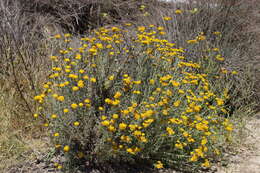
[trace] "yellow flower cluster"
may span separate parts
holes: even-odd
[[[204,167],[210,167],[210,157],[214,150],[218,151],[218,137],[233,130],[232,124],[224,117],[226,97],[215,92],[208,76],[213,74],[206,74],[202,72],[203,64],[186,60],[184,48],[177,48],[175,44],[164,39],[165,29],[160,26],[139,26],[135,28],[126,23],[126,27],[132,27],[132,33],[119,27],[101,28],[94,31],[92,36],[81,38],[81,46],[77,48],[68,47],[59,51],[59,55],[50,57],[54,65],[48,82],[43,85],[43,92],[33,98],[40,104],[49,109],[53,106],[52,113],[43,115],[42,111],[33,115],[36,119],[40,114],[53,130],[54,143],[58,146],[63,145],[63,151],[69,153],[78,150],[74,157],[83,157],[90,151],[81,151],[80,148],[87,148],[88,143],[81,137],[95,134],[99,135],[94,141],[107,141],[102,143],[105,149],[98,152],[100,157],[104,154],[117,155],[128,157],[138,156],[148,158],[153,152],[167,161],[167,155],[174,155],[179,152],[189,162],[198,162]],[[207,38],[201,33],[193,40],[188,40],[188,44],[199,43]],[[68,43],[69,35],[61,36],[54,37]],[[73,148],[73,142],[80,140],[79,145],[84,145],[78,148]],[[159,161],[153,165],[157,168],[163,168],[163,163]],[[216,60],[223,61],[222,57],[217,55]],[[176,10],[175,14],[181,14],[182,10]],[[165,21],[170,21],[171,17],[164,17]],[[85,129],[90,123],[92,128]]]

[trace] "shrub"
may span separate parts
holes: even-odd
[[[223,67],[227,69],[234,69],[240,72],[239,76],[232,80],[233,84],[233,96],[229,103],[232,105],[233,109],[244,109],[246,105],[253,105],[259,101],[258,87],[259,75],[258,67],[259,57],[259,49],[256,49],[254,45],[258,45],[258,33],[255,28],[260,24],[255,13],[259,7],[255,1],[233,0],[193,0],[186,3],[169,3],[163,4],[157,9],[155,13],[150,13],[149,19],[143,20],[143,23],[152,22],[165,27],[167,40],[173,40],[183,47],[188,48],[186,41],[191,38],[195,38],[198,32],[203,32],[212,47],[217,47],[226,60]],[[169,22],[160,20],[163,16],[168,16],[173,19]],[[213,32],[217,32],[221,33],[220,37],[211,37]],[[175,10],[180,13],[176,16]],[[195,58],[200,56],[197,52]]]
[[[81,38],[79,47],[70,47],[70,34],[53,36],[59,41],[64,43],[64,47],[55,56],[51,56],[53,64],[48,81],[44,84],[42,93],[34,98],[40,105],[34,117],[43,119],[45,126],[50,128],[53,143],[57,149],[63,151],[70,165],[88,162],[94,165],[110,161],[129,162],[145,161],[157,168],[170,167],[187,170],[194,170],[204,167],[210,167],[210,163],[221,155],[221,151],[230,138],[233,127],[232,123],[225,117],[229,114],[224,104],[228,98],[229,86],[223,82],[229,80],[235,72],[230,72],[225,69],[221,68],[221,63],[224,59],[219,52],[218,48],[211,48],[205,36],[201,32],[193,40],[186,40],[189,44],[189,50],[177,47],[176,43],[170,42],[164,39],[165,32],[163,27],[154,25],[133,27],[129,22],[121,27],[104,27],[94,30],[90,36]],[[195,57],[199,51],[203,52],[206,56]],[[185,57],[193,48],[194,52]],[[62,168],[60,164],[56,164],[57,168]],[[165,21],[171,18],[164,18]]]

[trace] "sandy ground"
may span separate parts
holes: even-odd
[[[245,140],[243,146],[245,147],[241,147],[239,154],[236,155],[230,158],[231,162],[232,163],[229,163],[227,167],[219,167],[217,173],[260,173],[260,111],[254,118],[247,123],[246,127],[248,130],[248,134]]]

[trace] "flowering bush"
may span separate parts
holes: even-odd
[[[69,161],[87,161],[92,164],[109,161],[131,161],[144,160],[157,168],[170,167],[190,169],[195,169],[203,167],[210,167],[212,161],[221,155],[222,146],[228,139],[234,127],[225,116],[229,113],[225,108],[225,103],[228,98],[228,89],[222,81],[226,81],[228,71],[221,68],[221,63],[224,59],[219,52],[218,48],[210,48],[207,42],[207,38],[201,33],[195,38],[186,42],[189,49],[178,48],[176,43],[170,42],[164,39],[165,32],[163,27],[151,25],[147,26],[133,26],[128,22],[124,26],[95,29],[90,36],[81,38],[79,47],[69,47],[70,38],[69,34],[54,36],[65,45],[55,56],[50,56],[53,63],[49,79],[43,86],[43,92],[33,98],[39,103],[38,112],[33,116],[43,118],[44,126],[49,127],[52,136],[52,141],[56,148],[61,150]],[[206,57],[198,57],[194,56],[201,50]],[[56,163],[57,168],[63,167]],[[167,22],[171,18],[165,18]]]

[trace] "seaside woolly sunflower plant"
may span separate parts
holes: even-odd
[[[42,118],[44,125],[49,128],[54,146],[65,155],[68,161],[79,164],[87,161],[94,164],[109,161],[126,161],[133,162],[142,160],[146,161],[158,169],[166,167],[189,169],[207,168],[211,166],[211,162],[221,155],[222,147],[230,138],[233,128],[232,124],[227,117],[228,113],[225,106],[229,89],[220,81],[225,81],[230,76],[221,69],[221,63],[224,59],[219,52],[218,48],[210,48],[207,43],[207,39],[201,32],[197,37],[187,41],[187,49],[177,47],[176,43],[170,42],[164,38],[165,32],[163,27],[154,25],[146,26],[133,26],[129,23],[119,27],[104,27],[96,29],[87,37],[81,38],[79,47],[69,47],[70,35],[55,35],[55,39],[64,45],[55,56],[50,56],[53,65],[47,82],[43,84],[42,92],[34,98],[39,105],[38,113],[34,114],[34,118]],[[200,55],[206,55],[195,59],[196,51],[189,54],[194,46],[201,48]],[[56,163],[57,168],[63,169],[62,165]],[[164,17],[165,20],[170,21],[171,17]]]

